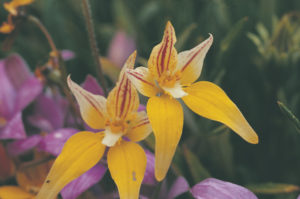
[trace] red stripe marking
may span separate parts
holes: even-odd
[[[154,87],[154,84],[151,83],[147,81],[142,78],[137,76],[137,75],[141,75],[138,73],[134,73],[129,71],[128,74],[132,75],[132,76],[141,81],[153,87]]]
[[[127,78],[126,83],[124,87],[124,91],[122,91],[122,96],[121,94],[122,100],[120,110],[119,116],[121,119],[122,113],[123,113],[126,100],[128,92],[128,84],[129,80]]]
[[[164,63],[166,55],[166,53],[169,41],[169,33],[167,32],[169,32],[167,29],[166,33],[166,37],[164,38],[163,49],[161,55],[160,65],[161,67],[161,73],[163,73],[165,68],[165,63]]]
[[[132,129],[134,129],[149,123],[149,121],[147,121],[143,123],[133,127]]]
[[[116,103],[115,116],[119,115],[118,114],[119,106],[118,107],[119,103],[119,97],[121,90],[122,85],[123,87],[123,82],[125,77],[124,73],[121,80],[121,81],[119,85],[118,92],[117,90]]]
[[[196,52],[189,60],[184,66],[181,70],[182,73],[186,68],[192,61],[203,49],[204,48],[208,45],[207,44],[211,41],[211,37],[201,48],[197,51]]]
[[[132,102],[133,102],[135,101],[131,101],[132,95],[131,85],[128,79],[127,78],[127,83],[126,83],[128,88],[130,88],[126,90],[128,90],[129,97],[128,98],[127,108],[125,114],[123,114],[123,118],[125,118],[127,115],[129,111],[130,107],[131,104],[132,106]]]
[[[89,96],[88,96],[79,89],[75,87],[74,89],[76,89],[81,95],[85,97],[85,98],[91,105],[101,117],[102,116],[104,115],[99,111],[97,107],[92,100],[90,100]]]
[[[171,31],[173,31],[171,27],[170,32],[170,43],[169,50],[170,50],[167,64],[167,70],[169,70],[169,66],[172,50],[173,44],[173,40],[172,36],[173,32]]]

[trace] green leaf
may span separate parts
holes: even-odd
[[[240,19],[231,29],[229,32],[221,42],[221,51],[224,52],[228,50],[232,45],[241,32],[243,28],[248,20],[248,17],[243,17],[245,18]]]
[[[300,122],[298,118],[291,112],[291,110],[286,107],[282,102],[278,101],[277,102],[277,103],[280,109],[283,113],[284,114],[287,116],[290,121],[292,121],[292,122],[295,126],[298,132],[300,133]]]
[[[295,192],[300,190],[300,187],[296,185],[279,183],[264,183],[260,184],[256,184],[245,186],[252,191],[257,194],[278,194]]]
[[[195,183],[196,183],[205,179],[211,176],[207,169],[205,168],[195,154],[186,147],[186,145],[183,145],[183,151],[184,157],[186,160],[187,164],[189,168],[189,170]]]

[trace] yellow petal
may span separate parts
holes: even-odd
[[[105,150],[105,146],[101,144],[102,134],[97,133],[85,132],[81,132],[74,135],[66,142],[62,151],[55,161],[36,199],[52,199],[56,197],[58,193],[62,190],[64,186],[84,173],[94,166],[101,158]]]
[[[149,73],[148,68],[143,67],[139,67],[135,69],[129,69],[126,71],[128,77],[137,90],[143,95],[149,97],[154,96],[159,92],[159,88],[157,87],[153,76]]]
[[[129,138],[132,141],[137,142],[145,139],[152,131],[152,129],[147,115],[145,111],[140,111],[142,112],[138,112],[138,114],[136,118],[132,121],[132,126],[129,131],[125,136]]]
[[[151,126],[152,126],[156,141],[155,146],[155,175],[157,180],[160,181],[165,177],[169,168],[177,146],[180,139],[182,133],[183,123],[183,111],[180,103],[176,100],[166,95],[163,95],[159,97],[152,97],[148,100],[147,107],[147,111]]]
[[[16,186],[3,186],[1,187],[0,188],[0,198],[3,199],[33,199],[35,196]]]
[[[213,41],[213,37],[210,33],[210,37],[192,49],[190,50],[184,51],[179,53],[178,56],[177,70],[180,70],[182,75],[180,82],[183,84],[192,83],[198,79],[201,73],[204,59]]]
[[[69,88],[70,88],[76,99],[79,105],[81,115],[84,121],[91,127],[95,129],[100,129],[104,128],[105,124],[106,99],[102,96],[98,95],[95,95],[87,91],[82,88],[77,84],[71,80],[70,75],[67,80]]]
[[[202,81],[194,84],[184,89],[189,94],[182,98],[188,107],[196,113],[202,116],[212,120],[218,121],[225,124],[239,135],[248,142],[254,144],[258,144],[258,136],[252,128],[248,123],[238,108],[229,98],[223,90],[219,87],[211,82]]]
[[[35,0],[14,0],[8,3],[4,3],[4,7],[7,11],[13,15],[17,15],[17,9],[18,7],[27,5],[32,3]]]
[[[8,34],[12,32],[14,29],[15,28],[14,25],[11,24],[6,22],[3,22],[3,23],[0,28],[0,33]]]
[[[139,104],[139,99],[138,94],[136,90],[128,78],[125,72],[126,69],[132,69],[134,65],[136,55],[135,51],[128,59],[123,67],[122,72],[121,70],[120,76],[115,88],[110,92],[108,97],[107,100],[107,112],[111,118],[118,120],[126,120],[127,116],[129,116],[133,111],[137,111]]]
[[[144,177],[146,166],[147,159],[144,150],[137,144],[132,142],[122,141],[121,144],[115,146],[110,148],[107,155],[108,168],[109,168],[111,175],[117,186],[119,191],[120,199],[139,199],[139,193],[141,184]]]
[[[161,42],[153,48],[150,57],[148,61],[148,67],[152,75],[157,79],[163,74],[167,74],[169,72],[173,72],[176,66],[177,62],[177,52],[174,46],[176,42],[176,38],[175,31],[171,23],[169,22],[168,22],[165,29],[163,38]]]

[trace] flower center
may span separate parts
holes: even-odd
[[[178,71],[174,74],[170,74],[170,73],[168,70],[167,72],[161,75],[158,80],[158,83],[160,87],[166,87],[170,88],[174,87],[176,83],[181,77],[181,73],[182,72]]]
[[[126,133],[128,126],[128,124],[124,121],[107,121],[106,123],[106,127],[104,133],[104,137],[102,141],[102,144],[107,145],[105,146],[111,147],[115,145],[122,136]]]

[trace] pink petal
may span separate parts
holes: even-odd
[[[5,59],[5,69],[8,76],[10,80],[14,86],[16,90],[20,89],[23,84],[32,77],[32,74],[31,74],[28,66],[24,60],[23,58],[16,54],[12,54],[14,55],[11,55]]]
[[[13,116],[6,124],[3,128],[0,128],[0,139],[21,139],[26,137],[26,135],[22,119],[22,115],[21,112],[19,112]]]
[[[228,182],[227,182],[212,178],[209,178],[195,185],[191,190],[192,195],[197,199],[218,199],[222,198],[231,199],[258,199],[252,192],[245,188],[241,186]]]
[[[175,198],[180,195],[188,191],[189,189],[189,185],[185,178],[181,176],[179,177],[178,177],[171,187],[169,192],[168,195],[167,199],[171,199]]]
[[[62,50],[61,53],[62,58],[66,61],[73,59],[75,57],[75,53],[73,51],[69,50]]]
[[[15,141],[9,144],[8,144],[7,148],[8,152],[11,156],[16,156],[24,153],[38,145],[38,143],[42,140],[42,136],[38,135],[34,135],[27,138]]]
[[[135,41],[123,32],[121,31],[120,31],[116,33],[111,42],[109,48],[108,53],[108,57],[110,61],[111,61],[121,68],[129,56],[136,48]]]
[[[106,172],[107,168],[102,165],[102,164],[99,163],[96,165],[88,171],[75,180],[68,184],[61,192],[63,199],[75,199],[82,193],[87,190],[101,180],[104,175]]]
[[[7,75],[4,65],[4,60],[0,60],[0,117],[4,117],[5,119],[9,119],[12,115],[15,108],[16,91],[15,90]]]
[[[64,144],[68,139],[70,137],[76,133],[80,131],[79,130],[70,128],[62,128],[46,135],[39,144],[38,148],[39,150],[47,152],[53,154],[54,156],[58,156],[60,153],[62,149]]]
[[[142,183],[145,184],[154,185],[156,182],[154,173],[155,169],[155,158],[154,154],[147,150],[145,150],[146,155],[147,159],[146,171],[145,172],[144,178]]]
[[[34,115],[29,117],[28,119],[32,125],[39,128],[43,131],[48,132],[50,132],[63,127],[64,118],[64,114],[60,103],[56,101],[52,98],[43,94],[38,97],[34,106]]]
[[[17,99],[16,110],[21,110],[25,108],[28,105],[41,93],[42,89],[42,85],[40,81],[37,78],[33,77],[29,79],[21,85],[19,90],[18,93]]]
[[[87,75],[85,80],[82,84],[81,86],[86,90],[94,94],[99,95],[104,95],[103,89],[101,87],[98,83],[96,79],[92,76],[91,75]]]

